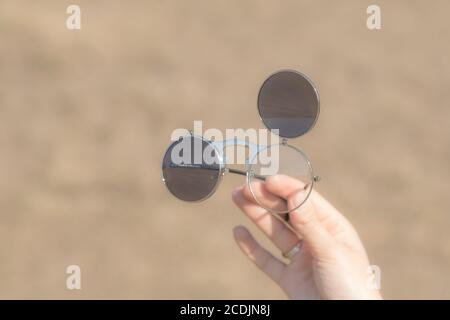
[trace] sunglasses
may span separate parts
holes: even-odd
[[[313,128],[317,120],[320,108],[318,91],[310,79],[300,72],[289,70],[281,70],[269,76],[263,83],[259,91],[257,102],[259,116],[266,128],[281,138],[281,143],[261,146],[246,140],[231,139],[220,141],[209,140],[193,134],[186,135],[171,143],[164,155],[162,163],[163,181],[170,193],[178,199],[189,202],[199,202],[205,200],[214,194],[225,174],[230,173],[246,176],[246,182],[253,197],[260,206],[274,214],[286,214],[301,207],[311,194],[315,182],[319,181],[319,177],[314,175],[310,160],[300,149],[288,144],[288,139],[299,137],[303,135]],[[269,182],[270,176],[281,175],[294,178],[298,186],[298,191],[288,205],[287,201],[268,197],[264,185]],[[227,167],[225,151],[229,146],[242,146],[248,150],[248,155],[245,160],[245,171]],[[266,161],[270,153],[270,164]]]

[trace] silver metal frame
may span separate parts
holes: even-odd
[[[224,175],[226,170],[225,165],[223,159],[223,151],[220,151],[215,144],[211,140],[207,140],[203,137],[201,136],[195,135],[191,133],[189,137],[195,137],[200,139],[212,145],[217,152],[219,160],[219,172],[218,177],[216,183],[214,187],[208,195],[201,199],[193,201],[187,201],[180,199],[174,195],[168,187],[166,183],[164,175],[164,171],[162,171],[162,180],[168,191],[179,200],[184,202],[195,203],[203,202],[209,198],[214,194],[223,178]],[[168,150],[173,144],[187,136],[182,136],[184,137],[180,137],[177,141],[173,141],[169,146],[167,149]],[[161,165],[161,169],[164,163],[164,156]]]
[[[230,172],[226,165],[224,153],[225,148],[229,146],[237,146],[235,145],[249,147],[251,152],[249,157],[246,160],[246,170],[241,172],[246,176],[246,182],[256,202],[263,208],[274,214],[286,214],[301,207],[309,197],[314,187],[314,183],[318,181],[318,177],[314,175],[314,173],[311,162],[304,152],[294,146],[287,144],[287,141],[284,137],[282,143],[263,146],[258,145],[245,141],[233,139],[221,141],[208,140],[201,136],[191,134],[189,137],[195,137],[213,146],[214,149],[217,153],[219,164],[218,178],[214,187],[208,195],[201,199],[193,201],[186,201],[184,202],[197,203],[202,202],[208,199],[214,194],[225,175]],[[308,192],[304,200],[295,208],[283,211],[278,211],[264,206],[257,198],[251,186],[251,178],[253,178],[251,169],[254,158],[262,151],[276,146],[284,146],[293,149],[301,155],[305,159],[308,169],[311,182],[307,187],[309,188]],[[162,175],[162,180],[169,192],[181,201],[185,200],[180,199],[173,194],[165,182],[164,173]],[[188,136],[184,136],[173,142],[169,145],[167,150],[176,142]],[[162,168],[163,163],[161,165]]]
[[[226,165],[225,148],[229,146],[241,146],[248,147],[250,151],[250,155],[246,160],[246,170],[241,172],[246,175],[246,181],[253,196],[253,197],[260,206],[268,211],[281,221],[285,223],[290,227],[290,224],[283,220],[280,215],[282,214],[286,215],[288,213],[301,207],[308,199],[314,187],[315,182],[319,182],[320,178],[314,175],[314,173],[311,162],[304,152],[297,148],[287,143],[288,137],[284,137],[278,134],[278,136],[282,138],[282,142],[278,144],[262,146],[245,141],[234,139],[220,141],[208,140],[201,136],[195,135],[190,131],[190,137],[196,137],[212,145],[218,153],[219,165],[219,175],[216,183],[214,187],[208,195],[202,199],[194,201],[185,201],[196,203],[206,200],[214,194],[226,173],[230,172]],[[251,167],[254,158],[263,150],[277,145],[292,148],[304,157],[308,166],[311,180],[311,184],[308,193],[302,203],[293,209],[285,211],[277,211],[266,207],[260,203],[251,187],[250,179]],[[315,126],[320,114],[320,97],[317,88],[309,77],[298,71],[290,69],[283,69],[275,72],[268,76],[261,86],[257,96],[257,108],[259,117],[264,126],[272,132],[272,128],[268,127],[261,116],[260,110],[258,104],[261,91],[267,81],[275,74],[285,71],[296,73],[305,78],[313,88],[317,98],[318,104],[317,114],[311,127],[304,133],[296,137],[289,137],[290,138],[297,138],[312,130]],[[169,192],[173,195],[165,182],[164,174],[162,174],[162,180]],[[170,147],[175,141],[168,146]]]
[[[283,140],[283,142],[279,144],[270,145],[266,146],[263,150],[278,146],[282,146],[290,148],[294,150],[300,154],[306,161],[311,181],[310,185],[305,185],[310,188],[304,200],[295,208],[282,211],[275,210],[267,207],[262,204],[255,195],[254,191],[251,186],[251,171],[252,161],[250,161],[247,170],[247,176],[246,181],[252,195],[256,202],[263,208],[274,214],[286,214],[299,208],[304,204],[309,197],[312,191],[314,186],[314,182],[318,181],[318,177],[315,176],[312,167],[311,162],[304,152],[297,148],[291,145],[287,144],[287,140]]]
[[[305,198],[303,202],[295,208],[290,210],[284,211],[279,211],[271,209],[266,207],[258,200],[253,191],[251,187],[250,178],[249,174],[247,174],[247,184],[256,202],[262,207],[272,213],[277,215],[280,214],[286,214],[297,209],[303,205],[308,199],[314,187],[314,183],[319,181],[321,179],[319,177],[314,175],[314,172],[312,167],[311,162],[304,152],[297,148],[287,143],[288,139],[297,138],[311,131],[315,126],[319,117],[320,113],[320,96],[316,86],[312,80],[308,76],[303,73],[296,70],[290,69],[281,69],[269,75],[262,84],[259,89],[256,102],[258,114],[260,120],[266,128],[272,132],[272,128],[268,127],[261,115],[259,105],[259,101],[262,90],[267,81],[268,81],[275,75],[281,72],[291,72],[299,75],[306,79],[309,83],[313,89],[316,96],[318,105],[317,108],[318,108],[316,116],[313,123],[310,128],[306,132],[301,135],[294,137],[285,137],[278,134],[278,136],[282,138],[282,143],[278,145],[286,146],[292,148],[301,154],[305,159],[307,163],[309,169],[311,180],[311,185],[308,193]],[[266,147],[269,148],[277,145],[271,145]],[[249,173],[250,169],[247,169],[247,173]],[[251,167],[251,161],[250,164]]]

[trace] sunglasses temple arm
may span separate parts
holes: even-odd
[[[246,176],[247,174],[247,172],[236,169],[234,169],[228,168],[228,172],[240,175]],[[257,174],[253,175],[253,177],[263,181],[265,181],[266,177],[261,175],[255,175]]]
[[[240,175],[246,176],[247,174],[247,172],[235,169],[228,168],[227,170],[228,172]],[[254,177],[260,180],[265,181],[266,179],[266,177],[261,175],[256,175],[255,173]],[[306,190],[308,188],[309,184],[306,184],[303,189]]]

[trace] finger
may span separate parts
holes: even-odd
[[[360,243],[359,237],[350,222],[324,198],[316,191],[313,189],[310,195],[304,206],[308,205],[308,202],[311,202],[314,209],[315,216],[320,223],[335,239],[349,243]],[[298,193],[302,195],[299,198],[291,207],[296,207],[304,198],[305,194],[303,194],[301,189],[305,186],[303,182],[294,178],[284,175],[280,175],[276,176],[270,177],[266,180],[265,188],[269,191],[279,195],[281,197],[287,198],[290,194],[296,190],[300,190]]]
[[[250,260],[254,262],[256,266],[260,269],[266,274],[273,280],[278,283],[284,271],[286,265],[279,260],[274,257],[267,250],[260,246],[254,238],[246,228],[242,226],[237,226],[239,227],[235,227],[233,231],[235,240],[241,250]]]
[[[272,176],[266,179],[266,183],[265,186],[268,191],[279,196],[284,199],[287,199],[292,193],[297,191],[300,192],[305,189],[305,184],[301,181],[292,177],[284,175],[275,175],[277,176]],[[314,207],[316,207],[316,215],[319,220],[330,219],[335,219],[343,223],[349,223],[348,220],[316,191],[313,189],[309,197],[313,203]]]
[[[316,211],[321,222],[325,227],[334,237],[340,241],[344,242],[351,246],[353,246],[361,251],[365,251],[359,236],[354,228],[350,222],[333,206],[324,198],[317,192],[313,191],[311,198]]]
[[[334,243],[332,236],[328,232],[321,224],[318,220],[316,215],[316,211],[310,199],[308,199],[301,207],[289,213],[290,218],[290,222],[294,229],[299,232],[303,239],[310,249],[312,255],[319,256],[330,252]],[[279,175],[266,178],[266,187],[268,191],[278,196],[285,198],[288,202],[288,208],[295,208],[299,201],[304,198],[302,182],[287,176]]]
[[[332,219],[337,221],[342,224],[347,226],[351,226],[351,225],[347,218],[343,215],[320,194],[317,191],[313,190],[311,194],[311,198],[317,211],[320,220],[328,220]]]
[[[275,245],[281,252],[287,252],[298,243],[299,239],[297,235],[292,231],[282,222],[257,204],[249,200],[252,196],[248,194],[248,187],[242,187],[235,190],[232,196],[235,203],[258,227]]]
[[[287,211],[287,204],[286,200],[279,197],[268,191],[263,181],[252,181],[251,184],[251,191],[247,184],[247,186],[243,188],[243,192],[245,196],[245,198],[252,202],[256,204],[261,205],[266,208],[272,208],[277,211]]]

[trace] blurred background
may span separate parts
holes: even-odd
[[[285,298],[284,294],[242,255],[232,239],[232,226],[246,224],[269,249],[280,255],[231,202],[231,189],[244,183],[243,177],[228,175],[215,195],[206,202],[187,205],[170,196],[161,182],[160,163],[174,128],[192,128],[194,120],[202,120],[205,128],[263,128],[256,111],[256,97],[260,84],[271,73],[282,68],[293,68],[310,75],[321,93],[321,115],[314,130],[292,143],[306,152],[322,180],[316,188],[353,222],[368,250],[371,263],[381,267],[381,286],[385,298],[450,298],[450,233],[449,163],[450,159],[450,44],[449,1],[289,1],[226,0],[202,1],[36,1],[0,0],[0,298],[81,298],[192,299]],[[82,291],[66,290],[66,266],[77,263],[82,269]],[[382,30],[371,31],[366,28],[366,7],[372,3],[381,6]],[[81,31],[71,31],[66,28],[66,9],[71,3],[81,6]]]

